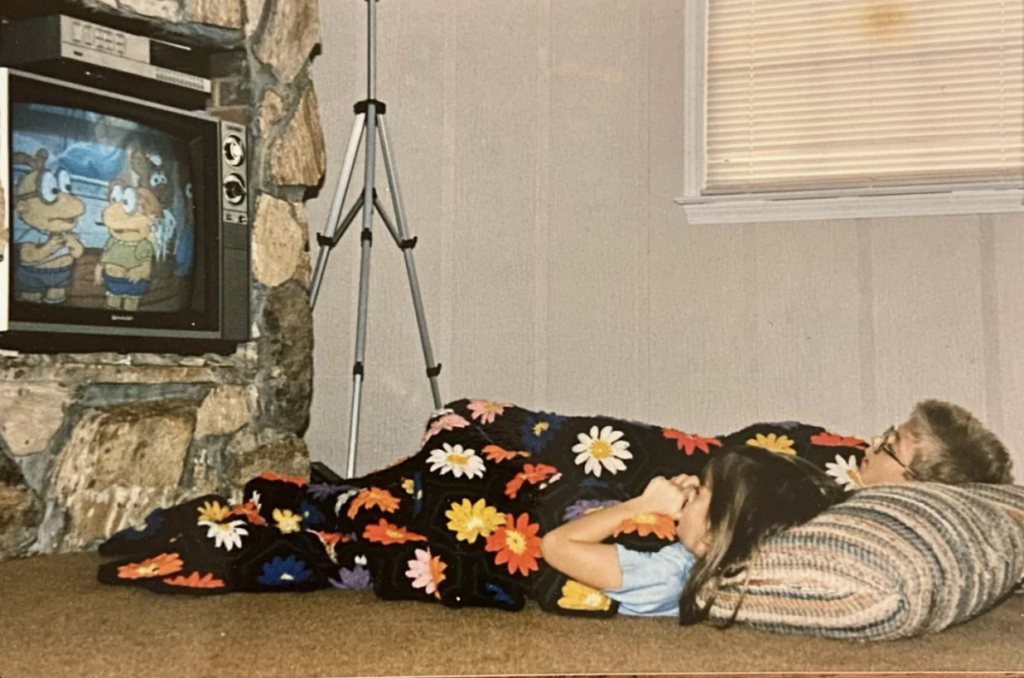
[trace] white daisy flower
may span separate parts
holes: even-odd
[[[253,491],[251,500],[258,511],[261,510],[261,494],[257,491]]]
[[[833,477],[840,486],[848,492],[865,486],[859,471],[856,458],[851,455],[848,460],[844,459],[840,454],[835,457],[836,463],[825,463],[826,474]]]
[[[336,514],[340,515],[347,501],[357,494],[360,490],[357,488],[341,493],[336,500],[335,510]]]
[[[441,476],[450,471],[454,477],[458,478],[464,475],[468,478],[483,477],[485,470],[485,465],[483,459],[477,455],[474,449],[465,449],[460,445],[450,445],[444,442],[443,449],[438,448],[432,451],[428,459],[431,466],[430,470],[436,472],[439,468]]]
[[[578,434],[579,443],[573,446],[572,451],[577,453],[575,461],[576,465],[585,464],[585,472],[600,477],[603,468],[613,474],[626,469],[623,459],[632,459],[633,455],[628,450],[629,442],[621,439],[625,434],[607,425],[599,431],[598,426],[593,426],[590,430],[590,435],[583,433]]]
[[[242,536],[248,535],[248,531],[244,528],[239,526],[246,524],[244,520],[236,520],[228,523],[217,523],[209,521],[201,521],[197,524],[210,528],[208,530],[207,537],[215,539],[215,547],[220,548],[222,547],[229,551],[236,547],[241,549],[242,545]]]

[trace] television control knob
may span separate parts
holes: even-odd
[[[227,177],[224,182],[224,193],[228,203],[232,205],[239,205],[245,200],[247,192],[244,180],[238,174],[232,174]]]
[[[234,167],[240,166],[245,160],[245,148],[243,142],[239,137],[233,135],[228,137],[224,145],[224,155],[228,164]]]

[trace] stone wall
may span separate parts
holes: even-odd
[[[319,40],[318,0],[68,0],[68,5],[94,12],[97,23],[114,13],[145,21],[151,30],[219,49],[212,62],[214,85],[209,110],[220,117],[250,125],[251,196],[254,206],[251,302],[253,339],[229,356],[78,354],[0,356],[0,558],[90,549],[118,529],[139,524],[149,511],[214,491],[236,498],[247,479],[267,469],[284,474],[309,474],[309,454],[301,437],[308,423],[312,381],[312,322],[307,300],[310,269],[304,198],[308,188],[320,182],[326,161],[315,93],[309,75],[309,59]]]

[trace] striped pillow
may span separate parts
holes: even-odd
[[[774,536],[757,552],[747,572],[725,583],[714,600],[709,618],[720,623],[730,618],[740,601],[737,624],[770,631],[862,640],[886,640],[932,633],[969,619],[992,606],[1024,578],[1024,487],[975,484],[953,486],[930,483],[870,487],[807,523]]]

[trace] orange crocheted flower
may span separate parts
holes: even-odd
[[[494,462],[499,463],[513,459],[519,456],[524,457],[529,457],[531,453],[524,451],[509,451],[497,445],[488,445],[482,448],[482,451],[488,460]]]
[[[422,535],[410,532],[406,528],[396,526],[387,522],[382,517],[377,525],[367,525],[362,536],[370,541],[380,543],[384,545],[401,544],[411,541],[426,541],[426,537]]]
[[[535,485],[541,482],[557,472],[557,468],[544,464],[525,464],[522,471],[506,484],[505,494],[514,500],[525,481]]]
[[[163,553],[153,558],[144,560],[140,563],[133,563],[118,567],[118,577],[124,579],[139,579],[159,577],[179,572],[183,567],[183,562],[178,553]]]
[[[541,482],[557,472],[556,468],[552,466],[544,464],[525,464],[523,470],[526,480],[532,484],[536,484]]]
[[[238,504],[232,507],[230,515],[236,515],[244,517],[249,524],[260,525],[266,525],[266,521],[262,517],[256,507],[254,502],[250,501],[243,504]]]
[[[613,536],[628,533],[637,533],[641,538],[653,534],[662,539],[671,540],[676,539],[675,524],[671,517],[658,513],[644,513],[622,521],[614,531]]]
[[[165,584],[172,586],[177,586],[202,589],[221,588],[225,586],[222,580],[214,578],[212,573],[206,573],[200,577],[199,572],[192,572],[187,578],[181,575],[171,578],[167,578],[163,580]]]
[[[399,499],[393,496],[389,491],[374,487],[361,490],[352,500],[347,514],[349,518],[354,518],[360,509],[365,506],[367,508],[379,507],[383,512],[393,513],[399,508]]]
[[[540,557],[540,539],[537,535],[539,524],[530,522],[528,514],[524,513],[515,520],[511,514],[506,515],[506,526],[497,528],[488,538],[485,550],[489,552],[496,552],[495,565],[507,564],[510,574],[514,574],[518,571],[524,576],[528,576],[530,571],[540,570],[536,559]]]
[[[290,483],[302,487],[306,486],[309,482],[306,478],[299,476],[288,476],[280,475],[276,473],[267,471],[261,474],[259,478],[272,481],[277,481]]]
[[[516,499],[518,492],[522,487],[526,479],[524,474],[520,472],[506,484],[505,493],[509,498]]]
[[[678,450],[684,450],[687,456],[692,456],[697,448],[706,454],[710,453],[709,445],[722,447],[722,443],[718,439],[711,437],[705,437],[693,434],[689,434],[672,428],[664,428],[663,433],[664,437],[671,440],[675,440]]]
[[[349,536],[336,533],[331,533],[322,531],[310,530],[306,531],[317,536],[323,546],[325,551],[332,562],[337,563],[337,555],[336,546],[340,543],[346,543],[350,541]]]
[[[859,438],[848,436],[843,436],[826,431],[821,433],[813,435],[811,439],[812,444],[824,446],[844,446],[862,448],[867,448],[867,443]]]

